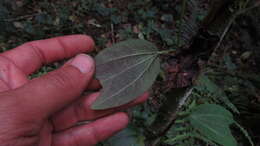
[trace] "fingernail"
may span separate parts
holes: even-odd
[[[87,73],[93,70],[94,66],[94,61],[91,56],[90,56],[83,54],[79,54],[81,55],[77,55],[69,64],[77,68],[83,73]]]

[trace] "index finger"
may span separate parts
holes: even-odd
[[[84,35],[71,35],[67,36],[59,37],[43,40],[34,41],[27,43],[26,43],[16,48],[9,51],[3,53],[2,55],[7,58],[20,68],[26,75],[28,75],[32,73],[41,67],[42,65],[47,64],[51,62],[61,60],[67,58],[72,57],[79,53],[88,52],[92,51],[94,46],[94,42],[92,38],[88,36]]]

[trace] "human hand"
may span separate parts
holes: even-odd
[[[0,146],[90,146],[111,136],[126,126],[128,122],[128,116],[122,112],[111,114],[143,102],[147,99],[148,95],[147,93],[127,105],[113,109],[96,111],[90,109],[90,106],[95,100],[100,93],[94,93],[87,95],[81,97],[82,93],[85,89],[98,88],[98,84],[93,79],[94,70],[95,70],[94,62],[90,56],[81,54],[70,60],[62,67],[41,77],[29,81],[27,76],[37,70],[44,64],[70,57],[83,52],[89,52],[93,49],[94,43],[91,38],[83,35],[74,35],[44,40],[30,42],[9,51],[0,54]],[[92,120],[89,124],[77,125],[77,122]]]

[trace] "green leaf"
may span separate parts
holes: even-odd
[[[158,57],[158,51],[156,47],[151,43],[147,41],[143,40],[135,39],[124,41],[117,44],[100,52],[96,57],[96,76],[100,81],[103,88],[100,97],[96,100],[92,106],[92,108],[97,110],[110,108],[119,106],[127,103],[133,100],[142,94],[150,88],[155,80],[160,71],[160,61]]]
[[[224,108],[218,105],[212,104],[204,104],[195,108],[195,109],[189,117],[188,117],[192,126],[199,131],[202,135],[215,142],[221,145],[226,146],[237,146],[237,143],[230,130],[229,126],[235,122],[231,113]]]
[[[231,103],[229,99],[223,90],[216,84],[206,76],[204,75],[200,75],[197,80],[197,83],[198,87],[196,89],[204,88],[205,89],[215,98],[219,99],[221,101],[229,108],[234,112],[237,113],[239,113],[238,109],[236,108],[232,102]]]
[[[236,66],[232,61],[231,57],[229,55],[225,55],[224,57],[224,61],[226,66],[228,70],[234,71],[237,67]]]
[[[170,14],[164,14],[163,16],[162,14],[161,20],[165,21],[166,22],[173,22],[173,16]]]
[[[144,136],[139,134],[139,132],[133,128],[129,127],[125,129],[114,136],[106,141],[106,145],[104,146],[143,146],[145,145],[144,142],[145,139]]]

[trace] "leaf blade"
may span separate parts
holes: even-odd
[[[229,126],[235,122],[231,113],[222,107],[214,104],[204,104],[197,107],[194,112],[190,115],[189,119],[192,126],[196,129],[203,135],[209,139],[221,145],[226,146],[234,146],[238,145],[230,130]]]
[[[160,71],[160,62],[157,49],[153,44],[147,41],[143,40],[131,40],[122,42],[105,50],[99,54],[96,58],[97,66],[97,77],[100,81],[103,87],[100,97],[92,105],[92,109],[98,110],[110,108],[122,105],[128,103],[148,90],[155,80]]]
[[[234,112],[238,114],[239,114],[239,111],[235,106],[229,99],[224,91],[215,83],[211,80],[205,75],[201,75],[198,77],[197,84],[198,86],[204,88],[215,98],[222,101],[224,104]]]

